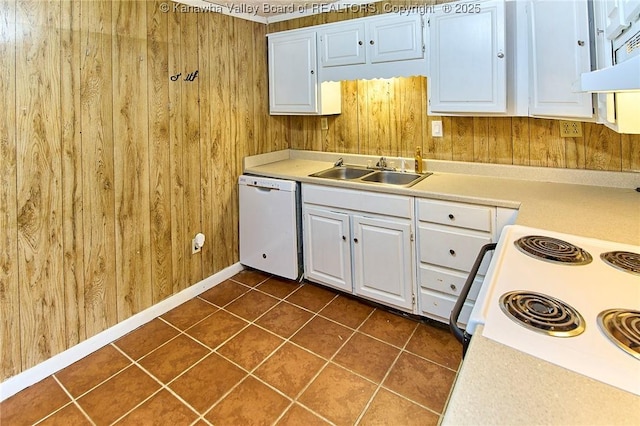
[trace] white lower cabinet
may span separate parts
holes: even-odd
[[[414,307],[415,285],[413,264],[414,254],[414,244],[412,240],[413,198],[395,195],[303,184],[302,188],[305,266],[305,276],[308,280],[336,288],[407,312],[418,313]]]

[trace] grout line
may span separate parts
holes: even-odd
[[[55,375],[50,376],[54,379],[67,395],[70,399],[70,401],[59,408],[50,413],[41,419],[35,422],[34,424],[39,424],[43,422],[47,419],[51,417],[65,408],[73,404],[85,417],[91,424],[95,426],[95,423],[85,411],[77,402],[76,400],[70,393],[67,389]]]

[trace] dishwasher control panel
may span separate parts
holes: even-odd
[[[296,182],[259,177],[253,176],[243,175],[239,177],[239,185],[243,185],[250,186],[267,189],[289,191],[294,191],[295,189]]]

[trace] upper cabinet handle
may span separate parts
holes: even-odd
[[[503,52],[499,52],[497,55],[497,57],[501,59],[505,57],[503,56],[505,56]]]
[[[585,42],[582,40],[578,40],[578,46],[582,46],[581,47],[585,45]]]
[[[358,45],[362,46],[363,45],[363,41],[361,39],[359,42],[358,40]]]
[[[374,40],[370,40],[369,44],[370,42],[370,45],[374,45]]]
[[[315,73],[314,70],[311,70],[310,74],[311,73],[313,75]]]

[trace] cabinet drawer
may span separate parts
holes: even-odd
[[[443,293],[449,294],[457,299],[466,281],[468,274],[456,271],[439,268],[434,266],[421,264],[419,268],[419,282],[421,287],[431,289]],[[467,298],[471,300],[476,300],[478,294],[484,277],[478,275],[475,279]]]
[[[492,242],[492,237],[488,234],[437,225],[425,224],[420,223],[419,226],[419,256],[420,262],[433,264],[466,272],[470,270],[482,246]],[[479,275],[485,275],[490,260],[488,255],[483,262],[479,270]]]
[[[421,221],[430,222],[488,232],[492,232],[492,225],[494,213],[494,208],[441,201],[418,199],[418,219]]]
[[[328,207],[332,207],[362,212],[405,218],[413,218],[413,197],[404,196],[366,191],[355,190],[338,188],[320,185],[302,184],[302,201],[306,204],[313,204]]]
[[[420,291],[420,310],[422,314],[429,317],[443,322],[448,323],[451,312],[456,302],[456,299],[447,295],[426,290],[421,288]],[[473,304],[467,301],[464,305],[459,318],[459,324],[466,324],[473,308]]]

